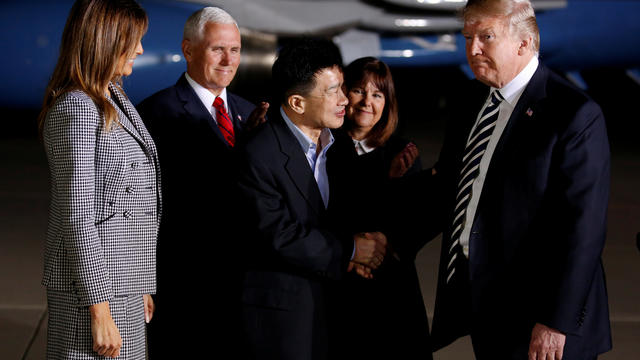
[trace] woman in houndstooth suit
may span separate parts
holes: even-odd
[[[156,291],[155,260],[157,234],[161,211],[160,177],[155,145],[135,109],[119,85],[122,76],[130,75],[135,57],[142,53],[141,39],[147,27],[148,19],[143,9],[133,0],[77,0],[72,8],[63,33],[59,59],[47,89],[40,118],[40,125],[49,165],[51,186],[51,203],[45,252],[43,285],[47,287],[49,318],[47,344],[47,359],[93,359],[107,357],[127,359],[145,359],[145,321],[149,321],[153,313],[153,304],[150,295]]]

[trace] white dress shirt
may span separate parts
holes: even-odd
[[[518,101],[523,92],[536,70],[539,62],[536,56],[535,55],[525,67],[514,79],[499,90],[504,99],[499,106],[499,113],[497,121],[479,165],[479,172],[473,183],[470,197],[470,201],[467,207],[460,240],[464,255],[469,258],[469,241],[470,233],[477,208],[490,162],[495,149]],[[481,115],[490,102],[491,97],[489,96],[479,113],[475,123],[469,135],[471,134],[477,125]],[[491,88],[490,93],[496,88]]]
[[[216,96],[212,92],[201,85],[194,80],[185,72],[185,77],[187,81],[193,89],[198,97],[202,102],[205,107],[209,112],[212,116],[217,125],[216,111],[213,106]],[[229,115],[230,113],[229,106],[227,100],[227,95],[226,88],[224,88],[221,93],[218,97],[222,98],[226,110]]]

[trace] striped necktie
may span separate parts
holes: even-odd
[[[233,124],[230,119],[226,110],[223,99],[221,97],[217,97],[214,101],[213,105],[216,110],[216,120],[219,128],[223,136],[230,146],[233,147],[235,143],[235,138],[234,133]]]
[[[456,204],[454,213],[455,215],[452,225],[451,238],[451,244],[448,251],[449,259],[447,266],[447,277],[446,281],[448,284],[455,271],[455,262],[459,252],[461,252],[460,237],[465,225],[466,210],[471,198],[472,185],[479,172],[479,165],[497,121],[499,112],[499,105],[503,98],[499,91],[496,90],[491,93],[491,102],[484,110],[466,145],[462,162],[462,167],[457,188]]]

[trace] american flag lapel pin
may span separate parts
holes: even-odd
[[[533,114],[533,110],[530,108],[528,108],[526,112],[526,113],[530,118]]]

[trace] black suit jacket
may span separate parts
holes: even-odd
[[[346,268],[353,249],[352,238],[342,237],[332,232],[318,186],[300,144],[276,110],[269,121],[261,126],[248,140],[241,152],[239,186],[246,201],[248,217],[247,226],[253,230],[253,236],[247,238],[245,252],[248,258],[242,298],[244,304],[245,324],[253,357],[268,359],[315,359],[325,357],[327,352],[325,297],[327,280],[340,278]]]
[[[382,145],[366,154],[360,155],[355,150],[352,138],[342,128],[334,131],[335,142],[328,152],[328,169],[331,191],[330,211],[333,221],[351,234],[366,231],[380,231],[385,234],[396,256],[388,252],[383,264],[373,272],[374,279],[364,279],[353,272],[346,274],[341,282],[337,282],[331,297],[331,331],[332,359],[432,359],[428,319],[414,262],[417,250],[425,241],[424,232],[414,233],[390,230],[397,227],[410,228],[416,224],[404,225],[407,219],[404,209],[409,208],[415,213],[415,206],[406,206],[415,194],[401,193],[394,185],[404,188],[403,184],[390,181],[389,172],[393,158],[404,149],[409,141],[394,134]],[[419,157],[404,176],[420,172],[421,163]],[[354,325],[359,329],[355,332]]]
[[[478,343],[489,349],[502,345],[506,358],[526,350],[534,323],[541,323],[566,333],[565,359],[582,359],[609,350],[611,343],[607,297],[601,254],[604,245],[609,188],[609,147],[604,119],[599,106],[584,94],[540,64],[519,100],[492,157],[471,230],[469,268],[470,287],[462,291],[456,286],[445,285],[446,270],[457,179],[466,140],[489,89],[477,81],[470,95],[462,97],[471,100],[449,124],[437,169],[448,217],[445,224],[432,335],[437,350],[471,330],[472,334],[492,334],[497,342]]]
[[[234,149],[225,142],[216,123],[187,81],[183,73],[175,85],[160,91],[141,102],[137,108],[157,146],[162,175],[166,213],[161,222],[157,249],[158,271],[157,310],[150,327],[150,354],[157,343],[164,356],[168,350],[163,344],[166,338],[173,343],[183,337],[191,344],[201,336],[204,340],[208,333],[198,330],[205,318],[224,334],[232,334],[227,328],[240,327],[239,294],[241,278],[239,247],[241,242],[239,231],[244,215],[238,204],[237,192],[235,188]],[[244,135],[244,123],[255,105],[227,91],[227,99],[237,139]],[[232,339],[221,337],[206,338],[206,342],[226,346],[233,343]],[[214,296],[203,298],[203,294],[213,289]],[[183,352],[185,347],[177,347]]]

